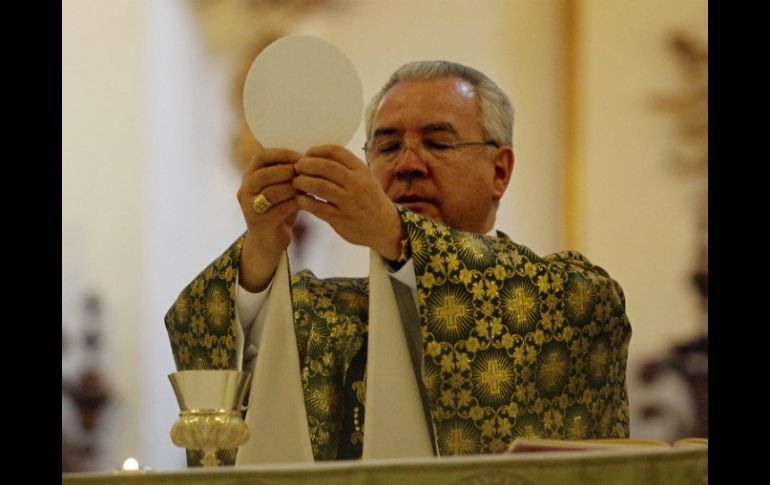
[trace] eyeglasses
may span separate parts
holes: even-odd
[[[388,164],[396,160],[411,146],[412,150],[424,161],[450,161],[456,159],[460,149],[470,146],[481,146],[485,145],[500,146],[493,140],[481,141],[451,141],[438,138],[430,137],[422,139],[414,139],[410,141],[400,138],[385,138],[374,143],[367,143],[362,147],[370,163]]]

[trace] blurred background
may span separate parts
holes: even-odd
[[[707,436],[707,371],[708,217],[706,199],[708,148],[707,85],[707,0],[219,0],[62,0],[62,471],[117,468],[129,455],[156,469],[185,468],[184,451],[173,446],[168,433],[179,411],[166,375],[175,370],[162,318],[185,285],[245,230],[235,195],[253,144],[243,121],[241,91],[245,73],[258,52],[276,38],[297,33],[317,35],[338,46],[358,68],[367,102],[397,67],[412,60],[445,59],[468,64],[486,73],[510,95],[514,106],[514,178],[499,211],[497,227],[540,254],[576,248],[622,283],[633,329],[628,368],[632,436],[671,440],[686,436]],[[324,226],[302,217],[291,248],[293,269],[309,267],[320,276],[367,274],[368,250],[348,245]],[[361,127],[348,147],[360,156],[364,138]]]

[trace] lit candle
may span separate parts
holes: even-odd
[[[139,470],[139,466],[138,462],[135,458],[131,457],[128,457],[124,462],[122,466],[122,471],[129,472],[135,472]]]

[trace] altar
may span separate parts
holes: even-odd
[[[552,484],[589,485],[646,485],[655,484],[678,485],[706,485],[708,476],[708,446],[690,446],[678,448],[638,448],[580,451],[527,453],[443,458],[324,462],[316,464],[197,468],[180,471],[140,471],[62,474],[62,485],[128,484],[201,485],[233,485],[262,484],[281,485],[313,483],[321,485],[378,483],[399,485],[434,484],[478,485],[548,485]]]

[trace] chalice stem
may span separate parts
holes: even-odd
[[[201,464],[205,467],[215,467],[220,465],[222,463],[217,459],[216,452],[216,448],[207,448],[204,450],[204,454],[201,460]]]

